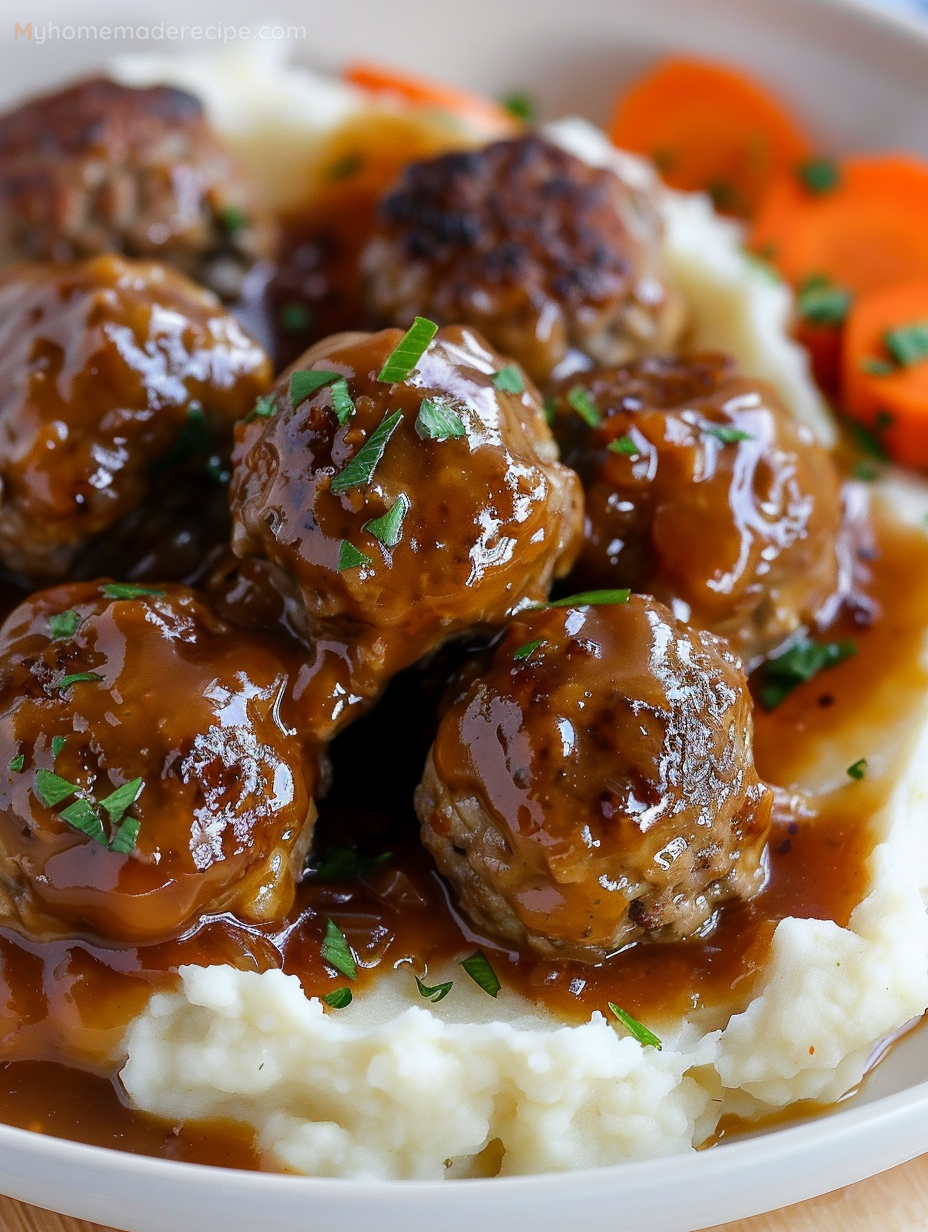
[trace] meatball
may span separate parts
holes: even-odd
[[[247,413],[272,382],[269,359],[210,293],[160,265],[104,256],[69,265],[23,264],[0,271],[0,561],[10,569],[38,580],[59,578],[75,566],[81,551],[152,497],[175,488],[178,471],[197,463],[201,476],[204,467],[218,479],[230,447],[232,422]]]
[[[630,187],[610,171],[589,166],[558,147],[532,136],[494,144],[478,152],[452,154],[411,164],[381,202],[378,225],[362,258],[370,309],[381,322],[407,327],[417,313],[447,324],[458,322],[474,325],[501,351],[516,358],[536,381],[545,381],[572,347],[602,363],[617,363],[670,346],[681,326],[680,300],[665,284],[659,258],[660,221],[655,206],[641,190]]]
[[[290,726],[287,688],[298,667],[288,650],[257,634],[233,631],[185,587],[150,588],[96,582],[67,585],[37,593],[12,613],[0,633],[0,911],[33,936],[89,930],[101,937],[127,942],[147,942],[178,936],[207,912],[231,911],[247,922],[280,918],[290,907],[311,833],[319,762],[312,749],[305,749]]]
[[[95,78],[30,101],[0,118],[0,264],[25,259],[65,261],[110,252],[161,260],[230,299],[238,295],[246,272],[259,260],[272,256],[275,234],[271,218],[257,207],[240,169],[209,126],[198,99],[172,87],[133,89],[103,78]]]
[[[577,587],[628,587],[655,595],[692,624],[727,637],[751,667],[805,627],[834,619],[845,583],[839,544],[842,514],[839,480],[831,458],[805,427],[795,422],[768,384],[738,374],[731,359],[709,354],[687,358],[650,357],[624,367],[595,369],[560,382],[554,392],[555,429],[569,462],[580,472],[586,491],[585,542],[573,581]]]
[[[537,393],[516,369],[465,327],[442,328],[405,379],[380,380],[383,367],[403,337],[398,330],[336,336],[309,350],[295,368],[279,381],[272,401],[237,430],[232,479],[233,549],[239,557],[265,560],[312,646],[344,646],[344,686],[357,698],[374,698],[394,673],[421,658],[453,634],[481,626],[495,626],[526,603],[545,598],[553,578],[563,575],[573,562],[582,528],[580,483],[575,474],[557,462],[557,451]]]
[[[705,929],[721,901],[754,895],[764,881],[762,854],[771,819],[772,791],[757,778],[752,755],[752,707],[741,665],[723,640],[691,629],[650,597],[633,596],[626,604],[537,610],[514,618],[480,674],[469,673],[443,716],[416,799],[423,840],[476,926],[504,943],[596,963],[635,940],[680,940]]]

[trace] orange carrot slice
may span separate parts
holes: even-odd
[[[893,154],[852,157],[832,165],[833,176],[809,174],[817,164],[808,165],[805,172],[784,174],[772,185],[757,214],[750,236],[750,247],[772,262],[794,286],[813,276],[824,276],[837,286],[858,294],[928,274],[928,163],[911,156]],[[829,164],[818,163],[822,173]]]
[[[651,158],[669,185],[685,191],[708,191],[719,209],[731,214],[750,218],[772,178],[809,156],[810,145],[800,126],[779,101],[745,74],[721,65],[692,59],[674,58],[665,60],[617,99],[608,130],[615,145]]]
[[[860,295],[845,324],[843,355],[843,389],[847,413],[876,433],[889,456],[906,465],[928,468],[928,276]]]
[[[343,78],[350,83],[372,94],[391,95],[413,106],[431,107],[448,113],[475,127],[490,137],[507,137],[517,133],[521,127],[510,111],[494,101],[440,82],[408,74],[401,70],[364,61],[350,63],[343,71]]]

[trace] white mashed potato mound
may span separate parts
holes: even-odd
[[[171,1118],[230,1117],[253,1125],[267,1160],[278,1168],[317,1175],[371,1178],[428,1178],[455,1175],[495,1139],[503,1144],[503,1174],[598,1166],[690,1150],[710,1137],[721,1113],[762,1114],[800,1100],[835,1101],[861,1081],[874,1046],[928,1008],[928,699],[899,716],[895,750],[883,767],[888,801],[873,822],[877,841],[869,861],[869,890],[845,929],[830,921],[789,918],[777,925],[766,971],[750,1005],[718,1031],[694,1023],[660,1024],[664,1050],[643,1047],[597,1013],[583,1026],[562,1026],[507,990],[494,1002],[456,972],[453,994],[437,1006],[423,1004],[408,970],[390,973],[341,1012],[305,997],[295,976],[185,966],[177,990],[157,994],[128,1030],[123,1081],[130,1098],[144,1111]],[[834,440],[834,426],[809,374],[805,353],[789,337],[790,292],[742,256],[739,227],[715,215],[707,198],[663,191],[666,262],[691,307],[693,346],[731,351],[746,371],[770,379],[797,416],[827,444]],[[355,94],[340,84],[262,57],[251,48],[219,57],[121,60],[117,72],[127,83],[171,82],[201,95],[214,122],[251,168],[265,176],[269,201],[284,204],[323,136],[361,106]],[[579,156],[641,183],[652,178],[646,164],[614,150],[601,132],[582,120],[548,126],[546,134]],[[879,487],[902,521],[924,527],[928,488],[914,479],[890,475]]]

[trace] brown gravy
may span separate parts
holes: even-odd
[[[799,688],[774,711],[756,713],[756,757],[761,775],[787,790],[771,836],[768,887],[753,902],[722,908],[716,930],[694,942],[632,947],[599,967],[507,953],[476,936],[456,914],[418,841],[410,798],[430,737],[415,716],[423,711],[420,682],[399,681],[384,705],[341,737],[334,748],[335,788],[321,807],[320,844],[357,845],[367,854],[391,853],[359,878],[340,881],[307,876],[292,914],[282,926],[248,927],[228,917],[210,920],[185,939],[161,945],[104,947],[89,939],[37,944],[0,929],[0,1120],[44,1133],[167,1158],[251,1169],[261,1165],[251,1134],[231,1126],[167,1124],[129,1110],[119,1090],[119,1042],[127,1022],[141,1010],[153,986],[169,984],[179,964],[229,962],[247,970],[280,967],[299,976],[307,994],[322,994],[346,982],[323,964],[320,949],[327,917],[334,917],[359,957],[358,993],[387,965],[421,975],[483,947],[503,984],[570,1021],[583,1021],[611,1000],[653,1026],[684,1012],[698,1011],[707,1025],[721,1025],[748,1002],[777,921],[788,915],[832,919],[844,926],[865,891],[873,834],[870,822],[882,803],[896,745],[905,742],[905,716],[928,687],[922,656],[928,603],[928,538],[915,530],[880,528],[869,590],[882,615],[869,627],[854,628],[851,617],[828,637],[854,637],[859,653]],[[845,749],[841,735],[872,727],[886,748]],[[816,806],[786,807],[786,796],[802,789],[818,789]],[[846,767],[859,757],[869,757],[873,770],[860,782],[847,777]],[[836,770],[822,795],[822,764],[832,761]]]

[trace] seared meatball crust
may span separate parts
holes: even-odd
[[[692,630],[650,597],[633,596],[626,604],[535,610],[514,619],[487,662],[468,670],[441,721],[416,798],[424,842],[477,928],[506,945],[597,963],[634,941],[682,940],[706,928],[720,902],[752,896],[764,883],[763,850],[770,824],[772,793],[759,779],[753,765],[751,703],[741,665],[722,638]]]
[[[222,467],[231,447],[232,423],[247,413],[271,382],[270,361],[211,294],[163,265],[106,256],[72,264],[23,264],[0,271],[0,563],[34,580],[55,580],[73,569],[82,551],[139,509],[148,498],[175,489],[179,469],[198,462],[200,491],[211,486],[203,467]]]
[[[94,582],[67,585],[37,593],[13,612],[0,632],[0,906],[7,923],[37,937],[87,931],[115,941],[141,943],[179,936],[205,913],[229,911],[253,923],[282,917],[290,907],[311,834],[319,762],[293,732],[287,690],[298,666],[284,647],[268,638],[232,629],[216,617],[193,592],[183,587],[137,588]],[[127,785],[128,798],[118,810],[111,795]]]
[[[578,587],[625,587],[655,595],[692,624],[727,637],[751,667],[805,628],[834,619],[846,584],[840,547],[842,512],[839,478],[831,458],[805,427],[796,422],[767,383],[738,374],[733,361],[720,354],[686,357],[651,357],[623,367],[602,367],[559,382],[553,390],[554,426],[567,460],[582,476],[586,497],[584,545],[572,582]]]
[[[276,233],[270,216],[258,207],[240,168],[208,124],[198,99],[174,87],[130,88],[104,78],[93,78],[28,102],[0,118],[0,264],[25,259],[67,261],[109,252],[164,261],[228,299],[237,297],[245,274],[257,261],[272,257]]]
[[[665,284],[658,253],[661,224],[654,204],[643,191],[630,187],[609,170],[593,167],[534,135],[465,153],[456,153],[411,164],[381,202],[378,225],[362,258],[369,307],[379,321],[406,327],[417,313],[446,324],[461,322],[474,326],[500,351],[517,359],[534,379],[543,383],[572,347],[602,363],[617,363],[670,346],[681,326],[680,300]]]
[[[231,489],[234,552],[266,562],[312,647],[344,645],[344,686],[359,700],[376,696],[394,673],[423,657],[452,635],[477,627],[495,627],[523,605],[546,598],[551,582],[570,568],[578,547],[582,521],[580,485],[575,473],[560,465],[537,391],[471,330],[442,328],[406,380],[382,382],[378,375],[403,336],[399,330],[335,336],[311,349],[277,384],[270,406],[237,429]],[[300,379],[313,372],[329,373],[329,381],[313,394],[294,396]],[[333,380],[342,376],[353,409],[337,412]],[[497,374],[508,366],[520,393],[496,387]],[[446,427],[435,427],[439,412]]]

